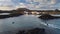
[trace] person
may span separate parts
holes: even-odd
[[[15,22],[12,22],[13,25]]]
[[[47,25],[48,27],[48,24]]]

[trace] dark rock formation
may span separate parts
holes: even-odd
[[[11,17],[15,17],[23,15],[23,14],[16,13],[12,13],[9,15],[0,15],[0,19],[8,18]]]
[[[15,17],[23,15],[24,14],[16,13],[12,13],[8,16],[13,17]]]
[[[19,31],[19,32],[15,34],[45,34],[45,29],[41,28],[37,28],[33,29],[27,30],[27,32],[23,30],[24,31]]]
[[[44,14],[39,17],[37,18],[46,19],[53,19],[60,18],[60,17],[56,16],[52,16],[48,14]]]

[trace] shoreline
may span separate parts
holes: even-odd
[[[0,19],[8,18],[11,17],[15,17],[23,15],[24,14],[12,13],[8,15],[0,15]]]
[[[60,16],[55,16],[48,14],[42,14],[42,15],[37,18],[39,18],[45,20],[53,19],[57,19],[60,18]]]

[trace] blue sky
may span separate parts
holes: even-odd
[[[35,10],[46,9],[60,9],[60,0],[0,0],[0,10],[10,10],[19,8],[23,8],[22,7],[34,10],[37,9]]]

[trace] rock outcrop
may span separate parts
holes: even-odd
[[[20,31],[17,33],[15,34],[46,34],[45,31],[45,29],[41,28],[37,28],[33,29],[27,30],[27,32],[23,30],[24,31]]]
[[[46,19],[53,19],[60,18],[60,17],[56,16],[53,16],[48,14],[44,14],[40,16],[37,18]]]

